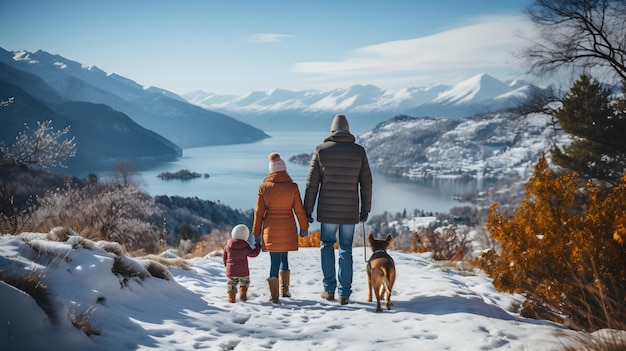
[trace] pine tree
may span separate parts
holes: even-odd
[[[562,149],[555,147],[552,153],[553,162],[567,171],[577,173],[585,180],[594,179],[606,183],[610,186],[615,186],[619,181],[626,166],[626,142],[623,136],[626,131],[626,103],[623,98],[612,102],[609,91],[602,88],[599,82],[584,74],[574,84],[563,100],[563,108],[557,112],[557,118],[564,131],[573,136],[573,142],[568,146]]]

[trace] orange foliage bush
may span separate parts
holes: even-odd
[[[298,242],[299,240],[299,247],[320,247],[320,230],[317,230],[312,232],[307,236],[303,237],[299,237]]]
[[[308,236],[303,237],[299,237],[299,247],[320,247],[320,231],[319,229],[312,232],[310,232]],[[336,241],[333,248],[338,249],[338,245]]]
[[[549,170],[547,161],[542,157],[536,166],[534,174],[525,185],[526,193],[519,206],[511,216],[506,217],[499,212],[497,204],[492,205],[488,218],[488,228],[490,235],[501,242],[502,247],[499,253],[489,252],[480,265],[493,279],[493,283],[497,290],[523,294],[527,299],[522,314],[526,316],[546,318],[563,323],[575,329],[592,330],[604,328],[624,328],[626,319],[626,248],[623,242],[626,222],[626,177],[618,187],[608,190],[602,190],[591,182],[586,185],[584,192],[586,203],[582,212],[574,206],[576,197],[581,194],[575,182],[575,174],[554,178]]]

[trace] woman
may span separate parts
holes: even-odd
[[[285,164],[278,153],[273,152],[269,156],[269,173],[259,187],[254,216],[253,233],[257,242],[261,239],[260,235],[262,234],[262,250],[270,253],[271,264],[268,282],[272,302],[277,303],[280,293],[284,297],[290,297],[289,287],[290,273],[288,262],[288,251],[294,251],[298,250],[298,225],[302,236],[308,235],[309,226],[298,187],[287,173]],[[294,212],[298,222],[297,226],[294,217]]]

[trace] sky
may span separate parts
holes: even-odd
[[[376,314],[376,302],[367,302],[366,260],[371,254],[370,248],[354,247],[354,277],[349,304],[343,306],[320,298],[322,275],[319,260],[319,248],[305,248],[289,253],[292,298],[280,297],[278,305],[270,302],[267,281],[269,270],[269,254],[264,252],[249,261],[251,283],[247,302],[227,303],[225,267],[219,255],[209,255],[188,260],[189,270],[171,267],[171,281],[148,275],[143,279],[129,277],[126,281],[111,271],[114,261],[140,272],[148,261],[104,250],[109,242],[79,242],[75,236],[59,241],[48,241],[46,232],[0,236],[0,269],[6,269],[5,274],[27,274],[40,280],[50,291],[51,311],[56,311],[58,321],[53,325],[40,307],[27,295],[9,285],[0,282],[0,349],[7,350],[123,351],[128,350],[304,350],[346,351],[417,350],[493,350],[561,350],[575,338],[599,337],[609,331],[600,331],[593,334],[581,334],[554,323],[521,317],[518,312],[522,300],[520,296],[496,291],[488,278],[478,271],[464,271],[431,260],[427,254],[414,254],[388,251],[395,262],[397,274],[391,298],[392,308]],[[69,316],[73,316],[98,334],[89,337],[72,326]],[[166,256],[176,258],[173,250]]]
[[[373,84],[384,90],[438,84],[454,84],[480,73],[487,73],[501,80],[525,78],[526,68],[514,55],[531,35],[533,29],[523,11],[533,0],[450,0],[428,1],[400,0],[391,1],[373,0],[316,1],[190,0],[181,1],[149,0],[61,0],[0,0],[0,48],[11,51],[45,51],[131,79],[144,86],[154,86],[182,94],[198,90],[223,95],[238,95],[277,88],[296,91],[312,89],[327,90],[350,87],[355,84]]]

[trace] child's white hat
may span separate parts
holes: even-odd
[[[239,224],[232,228],[231,234],[232,238],[236,239],[247,240],[248,240],[249,234],[250,234],[249,230],[247,226],[243,224]]]

